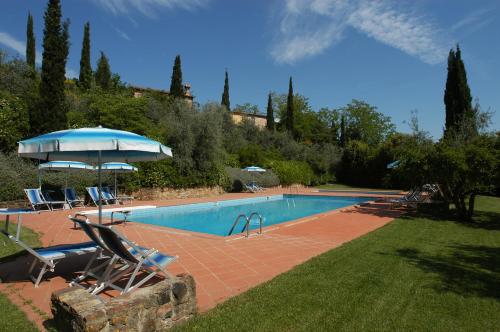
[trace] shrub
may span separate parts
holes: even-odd
[[[29,160],[21,158],[14,154],[4,154],[0,153],[0,171],[2,183],[0,187],[0,201],[24,199],[25,195],[23,190],[27,188],[37,188],[39,184],[38,181],[38,171],[35,163]],[[82,196],[85,192],[85,187],[97,185],[98,179],[97,172],[90,171],[74,172],[53,172],[43,171],[41,175],[43,189],[56,189],[63,188],[67,180],[68,186],[75,188]],[[114,175],[104,173],[102,177],[102,181],[104,185],[114,185]]]
[[[275,161],[268,162],[268,165],[278,177],[281,184],[286,185],[296,184],[311,185],[314,177],[314,173],[309,164],[303,161],[290,160],[286,161]]]

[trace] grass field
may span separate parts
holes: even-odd
[[[37,327],[30,321],[26,318],[25,314],[9,301],[6,296],[0,293],[0,331],[13,331],[17,332],[32,331],[38,331]],[[20,252],[22,248],[16,245],[5,237],[0,234],[0,262]],[[40,245],[37,234],[29,229],[24,228],[21,234],[22,234],[21,239],[32,247],[36,247]],[[8,230],[12,233],[15,233],[15,229],[11,224]],[[4,229],[4,222],[0,220],[0,228]]]
[[[176,331],[347,331],[400,330],[423,331],[500,331],[500,198],[480,197],[477,204],[478,212],[474,223],[463,223],[436,217],[410,216],[402,217],[376,231],[317,257],[270,281],[228,301],[182,326]]]

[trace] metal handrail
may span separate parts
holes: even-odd
[[[246,237],[249,238],[250,224],[251,219],[255,216],[259,216],[259,234],[262,234],[262,230],[263,218],[258,212],[252,212],[248,217],[244,214],[240,214],[235,220],[228,234],[228,236],[232,234],[238,222],[242,217],[245,218],[245,222],[244,226],[241,231],[242,232],[247,231]]]
[[[235,220],[232,227],[229,232],[228,235],[228,236],[231,235],[238,222],[241,217],[244,217],[246,221],[245,225],[248,223],[248,219],[245,214],[240,214]]]
[[[247,219],[248,219],[247,236],[248,237],[249,228],[249,224],[253,216],[258,216],[259,218],[259,234],[262,234],[262,229],[263,219],[262,215],[261,215],[257,212],[252,212]]]

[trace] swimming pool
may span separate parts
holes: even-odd
[[[301,195],[290,195],[286,194],[251,198],[174,206],[132,211],[128,216],[129,221],[168,227],[177,229],[223,236],[227,236],[229,231],[238,215],[243,214],[248,216],[253,212],[258,212],[263,218],[263,227],[285,222],[363,202],[374,199],[365,197],[344,197]],[[233,234],[240,233],[246,221],[242,217],[234,230]],[[257,229],[259,225],[259,217],[254,217],[250,223],[250,229]]]

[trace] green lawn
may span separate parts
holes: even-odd
[[[316,187],[317,189],[330,190],[355,190],[382,191],[399,191],[399,189],[387,189],[373,188],[359,187],[355,187],[343,184],[337,183],[333,184],[329,184],[321,185]]]
[[[26,318],[25,314],[9,301],[6,296],[0,293],[0,331],[14,331],[18,332],[27,331],[38,331],[37,327],[30,321]],[[21,251],[22,251],[22,248],[16,245],[11,241],[7,239],[4,235],[0,234],[0,261],[11,258]],[[21,239],[31,246],[35,247],[40,245],[39,239],[37,234],[29,229],[23,228]],[[15,233],[15,227],[11,225],[10,230],[11,233]],[[4,222],[0,220],[0,226],[2,230],[4,227]]]
[[[479,210],[475,223],[464,223],[433,217],[411,216],[400,218],[376,231],[317,257],[270,281],[226,302],[180,327],[177,331],[329,331],[342,330],[353,331],[394,330],[427,331],[500,331],[500,198],[480,197],[477,206]]]

